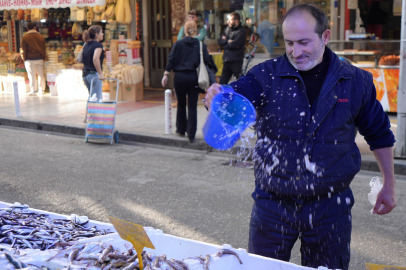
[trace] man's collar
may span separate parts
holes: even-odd
[[[32,33],[39,34],[39,32],[33,29],[31,30],[30,30],[26,33],[23,35],[30,34],[34,34]]]

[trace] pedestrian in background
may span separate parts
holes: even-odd
[[[206,29],[202,26],[199,25],[199,19],[201,15],[201,13],[195,9],[193,9],[188,12],[188,21],[193,21],[196,23],[197,27],[197,35],[194,37],[200,41],[203,41],[206,34]],[[182,26],[178,34],[177,39],[178,40],[182,39],[185,35],[184,28],[184,26]]]
[[[268,52],[270,53],[274,53],[273,47],[274,41],[274,37],[275,25],[268,20],[269,16],[269,13],[263,10],[260,14],[260,24],[258,25],[257,32],[260,35],[261,39],[261,43],[266,47]]]
[[[102,80],[105,80],[102,70],[102,64],[105,56],[103,46],[100,42],[103,40],[104,36],[101,26],[97,25],[93,25],[87,30],[83,31],[83,39],[86,43],[83,48],[83,62],[84,66],[82,76],[83,76],[83,80],[89,92],[96,93],[98,102],[102,97]],[[99,78],[93,81],[93,91],[90,90],[92,78]]]
[[[268,53],[267,49],[264,45],[260,43],[261,39],[259,34],[257,33],[253,33],[251,36],[250,41],[246,49],[245,53],[253,52],[254,46],[258,46],[256,52],[254,53]]]
[[[242,26],[240,22],[240,16],[237,12],[232,12],[228,17],[228,26],[225,31],[221,38],[218,40],[218,44],[222,46],[224,51],[223,58],[223,68],[219,83],[222,84],[227,84],[233,74],[238,80],[241,73],[244,56],[245,44],[247,32]]]
[[[175,71],[174,82],[174,87],[178,102],[178,106],[176,120],[176,133],[181,136],[185,136],[186,132],[190,143],[194,142],[197,126],[197,105],[199,93],[202,89],[199,88],[198,83],[197,69],[200,63],[200,44],[202,45],[203,57],[205,65],[210,65],[209,56],[206,45],[195,38],[197,31],[197,26],[195,21],[189,20],[184,24],[185,37],[175,42],[171,50],[166,68],[166,70],[162,79],[162,85],[164,88],[168,80],[168,76],[171,70]],[[186,109],[186,103],[188,108],[188,116]]]
[[[31,96],[36,95],[37,89],[39,94],[44,94],[45,89],[46,85],[45,82],[44,67],[44,63],[46,56],[46,52],[45,39],[36,29],[35,23],[29,22],[27,25],[28,32],[23,35],[21,46],[21,55],[24,62],[28,77],[30,85],[30,92],[26,95]],[[38,74],[38,80],[39,86],[37,85],[37,81],[36,77]]]

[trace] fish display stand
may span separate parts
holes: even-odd
[[[221,246],[166,234],[161,230],[150,227],[144,227],[144,229],[156,249],[145,248],[144,251],[148,253],[152,252],[157,255],[165,254],[168,259],[184,260],[188,265],[191,270],[205,270],[205,266],[198,261],[188,257],[205,256],[209,254],[211,258],[209,270],[241,270],[264,269],[297,270],[314,269],[301,266],[295,264],[248,253],[245,249],[235,249],[226,244]],[[51,270],[63,270],[69,266],[68,259],[64,256],[48,261],[51,257],[57,254],[59,250],[20,250],[20,254],[17,259],[27,264],[31,264],[41,267],[47,267]],[[131,244],[127,241],[123,240],[115,230],[112,224],[90,220],[87,226],[97,226],[98,229],[104,228],[105,229],[109,228],[114,233],[85,239],[77,241],[77,243],[93,243],[91,242],[105,243],[108,245],[112,245],[114,249],[124,253]],[[48,214],[50,218],[61,219],[67,219],[69,216],[33,209],[29,209],[41,213]],[[240,263],[236,256],[227,254],[220,257],[216,255],[222,249],[234,251],[237,254],[242,263]],[[9,245],[0,244],[0,251],[7,251],[12,252]],[[75,262],[75,264],[70,265],[70,269],[82,269],[86,267]],[[13,204],[0,202],[0,208],[5,208]],[[4,264],[9,262],[0,259],[0,269],[4,269]],[[95,267],[91,269],[101,269]]]

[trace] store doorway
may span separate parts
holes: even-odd
[[[162,88],[161,81],[165,69],[172,44],[170,9],[170,0],[149,0],[148,3],[149,25],[149,58],[150,80],[150,86],[154,88]],[[173,73],[172,73],[165,88],[173,89]]]

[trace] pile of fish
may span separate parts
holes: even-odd
[[[0,244],[6,244],[11,245],[11,248],[22,249],[39,249],[44,250],[56,248],[56,244],[80,240],[111,233],[106,230],[98,230],[96,226],[90,227],[85,226],[88,221],[87,217],[85,221],[79,218],[72,218],[71,220],[63,219],[52,219],[46,214],[36,212],[29,209],[28,205],[21,205],[17,203],[7,208],[0,208]]]
[[[109,270],[116,269],[129,270],[140,269],[140,267],[137,254],[135,254],[134,249],[129,249],[125,252],[114,250],[113,246],[107,243],[90,243],[86,244],[78,243],[70,246],[66,245],[61,251],[47,260],[50,261],[56,258],[62,258],[67,257],[69,265],[79,265],[84,267],[87,269],[94,269]],[[204,268],[208,270],[213,257],[210,255],[195,257],[190,257],[185,260],[168,259],[164,254],[157,256],[153,253],[146,253],[145,250],[142,254],[143,264],[145,270],[191,270],[187,262],[189,260],[197,260],[202,264]],[[238,255],[234,251],[226,249],[221,249],[218,253],[214,255],[220,257],[228,254],[236,256],[240,264],[242,263]]]

